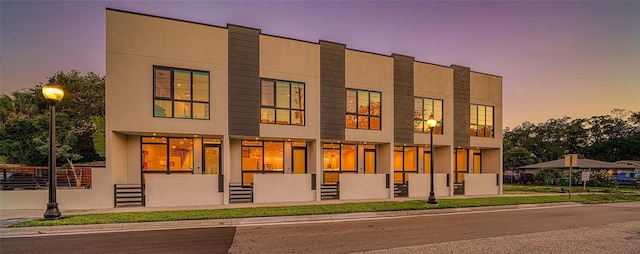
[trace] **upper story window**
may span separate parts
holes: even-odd
[[[346,89],[346,128],[380,130],[381,128],[381,92],[350,89]]]
[[[153,111],[154,117],[182,118],[193,119],[210,119],[209,109],[210,95],[209,91],[210,83],[210,77],[209,72],[166,67],[154,66],[154,107]]]
[[[470,107],[470,136],[485,137],[494,137],[494,106],[478,105],[474,105],[473,103]]]
[[[432,113],[434,118],[439,123],[433,129],[433,134],[443,134],[443,100],[439,99],[434,99],[418,97],[415,97],[414,102],[414,133],[428,133],[430,132],[429,128],[426,123],[429,118]]]
[[[261,123],[265,123],[289,125],[305,125],[305,84],[300,82],[295,82],[267,79],[261,79]]]

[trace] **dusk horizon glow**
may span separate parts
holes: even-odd
[[[387,55],[394,53],[412,56],[418,61],[447,66],[460,65],[469,67],[475,71],[503,77],[503,126],[512,128],[526,121],[537,123],[567,115],[573,119],[609,114],[614,107],[640,112],[640,2],[424,2],[404,1],[382,2],[258,2],[198,1],[194,2],[152,1],[1,1],[0,9],[0,93],[5,94],[46,82],[54,72],[75,70],[105,75],[105,13],[107,8],[220,26],[234,24],[261,29],[262,33],[313,42],[324,40],[347,44],[347,48]]]

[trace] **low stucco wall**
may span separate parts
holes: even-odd
[[[111,183],[111,176],[109,171],[105,168],[92,168],[92,189],[56,189],[56,196],[59,209],[82,209],[109,208],[113,208],[113,186]],[[12,190],[0,191],[0,209],[12,210],[13,209],[42,209],[44,214],[48,200],[48,189],[42,190],[22,190],[14,191]]]
[[[151,174],[146,175],[145,188],[146,198],[145,202],[147,207],[184,206],[214,205],[219,204],[223,204],[223,194],[218,191],[218,175],[211,174],[207,175],[194,175],[188,174],[184,175],[176,174]]]
[[[390,191],[386,187],[386,174],[341,174],[339,179],[340,187],[340,200],[357,199],[384,199],[389,198]]]
[[[311,174],[254,174],[254,203],[281,202],[315,201],[316,197],[316,191],[311,189]]]
[[[430,190],[430,174],[409,174],[408,180],[409,184],[409,197],[428,197]],[[436,197],[443,196],[450,196],[450,187],[447,187],[447,174],[434,174],[434,180],[435,184],[434,186],[434,190]]]
[[[465,195],[495,195],[500,194],[500,188],[496,181],[496,174],[465,174],[464,178],[465,180]]]

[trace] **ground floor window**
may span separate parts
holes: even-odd
[[[143,173],[193,173],[193,138],[176,138],[154,137],[142,137],[141,154],[142,169]]]
[[[242,184],[251,184],[253,181],[253,174],[277,173],[284,174],[284,142],[278,141],[242,141]]]
[[[394,149],[394,183],[402,184],[406,183],[408,179],[407,175],[413,173],[417,173],[418,153],[417,147],[403,147],[395,146]]]
[[[339,180],[339,175],[343,173],[348,173],[357,174],[357,157],[358,145],[352,144],[323,144],[323,182],[326,184],[336,184]]]

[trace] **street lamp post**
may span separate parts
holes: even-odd
[[[427,203],[430,204],[437,204],[437,201],[435,197],[434,190],[434,154],[433,135],[433,131],[437,124],[437,120],[435,120],[433,115],[432,113],[427,121],[427,127],[429,128],[430,132],[430,192],[429,197]]]
[[[44,96],[49,102],[50,114],[49,143],[49,170],[48,174],[49,186],[49,199],[47,205],[47,209],[44,214],[44,219],[58,219],[61,217],[61,213],[58,208],[58,204],[56,200],[56,173],[55,169],[56,165],[55,126],[55,105],[64,97],[64,92],[58,84],[54,83],[56,81],[51,78],[50,83],[42,87],[42,92]]]

